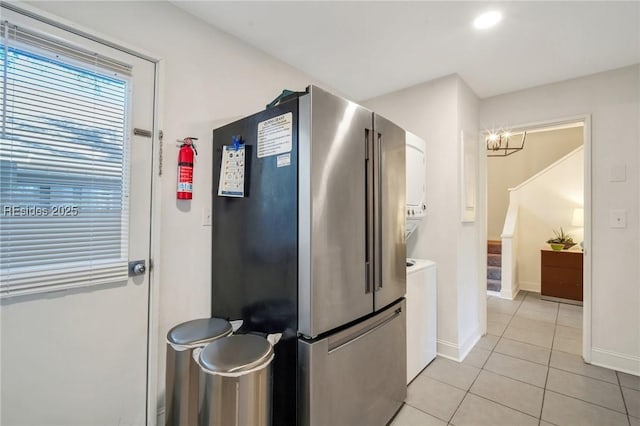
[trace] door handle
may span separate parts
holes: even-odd
[[[365,191],[365,281],[365,294],[372,293],[372,284],[374,277],[373,264],[374,266],[374,215],[373,210],[374,204],[373,181],[373,155],[372,142],[369,129],[365,129]]]
[[[134,276],[143,275],[146,271],[146,261],[144,260],[138,260],[134,261],[130,261],[128,264],[128,276],[130,277]]]
[[[383,142],[383,133],[377,132],[376,143],[374,149],[374,160],[376,164],[376,176],[374,182],[374,197],[376,201],[374,217],[375,217],[375,228],[374,232],[376,243],[374,258],[375,269],[374,274],[375,278],[374,291],[377,292],[382,289],[383,285],[382,270],[382,246],[384,243],[382,229],[382,205],[383,201],[382,181],[384,166],[384,159],[382,150]]]

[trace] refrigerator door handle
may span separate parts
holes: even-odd
[[[374,264],[374,212],[373,157],[372,134],[371,129],[365,128],[365,266],[366,270],[365,277],[365,294],[371,293],[374,274],[373,268]]]
[[[375,238],[375,246],[374,265],[375,265],[374,278],[375,282],[374,291],[377,291],[383,288],[382,271],[382,247],[383,243],[382,238],[382,193],[381,189],[382,183],[382,173],[384,165],[382,152],[383,136],[381,132],[376,132],[376,142],[374,152],[375,174],[374,183],[375,197],[375,228],[374,232]]]
[[[397,318],[402,312],[402,307],[390,310],[386,315],[376,321],[368,323],[366,322],[360,327],[353,330],[344,330],[350,333],[339,333],[336,335],[329,338],[328,343],[328,353],[331,353],[340,349],[371,333]]]

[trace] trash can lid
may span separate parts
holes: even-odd
[[[214,373],[218,372],[223,373],[234,373],[251,370],[263,364],[267,365],[271,359],[273,354],[273,349],[271,345],[265,338],[260,336],[259,335],[233,335],[215,341],[207,345],[200,354],[199,364],[204,369]]]
[[[204,344],[208,342],[231,334],[232,330],[231,324],[226,320],[219,318],[206,318],[188,321],[175,326],[167,333],[167,342],[171,344],[185,346]]]

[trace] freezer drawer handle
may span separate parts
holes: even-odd
[[[389,313],[390,315],[377,321],[362,329],[357,331],[351,335],[336,338],[333,342],[329,338],[329,348],[328,353],[330,354],[373,332],[395,319],[402,313],[402,307],[399,307]]]

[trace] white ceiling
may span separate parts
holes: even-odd
[[[334,87],[353,99],[362,100],[457,72],[481,98],[612,69],[640,62],[640,1],[614,2],[571,1],[555,2],[370,2],[366,1],[346,2],[250,2],[172,1],[176,6],[232,35]],[[480,12],[499,9],[503,15],[502,21],[492,29],[480,31],[473,28],[472,21]]]

